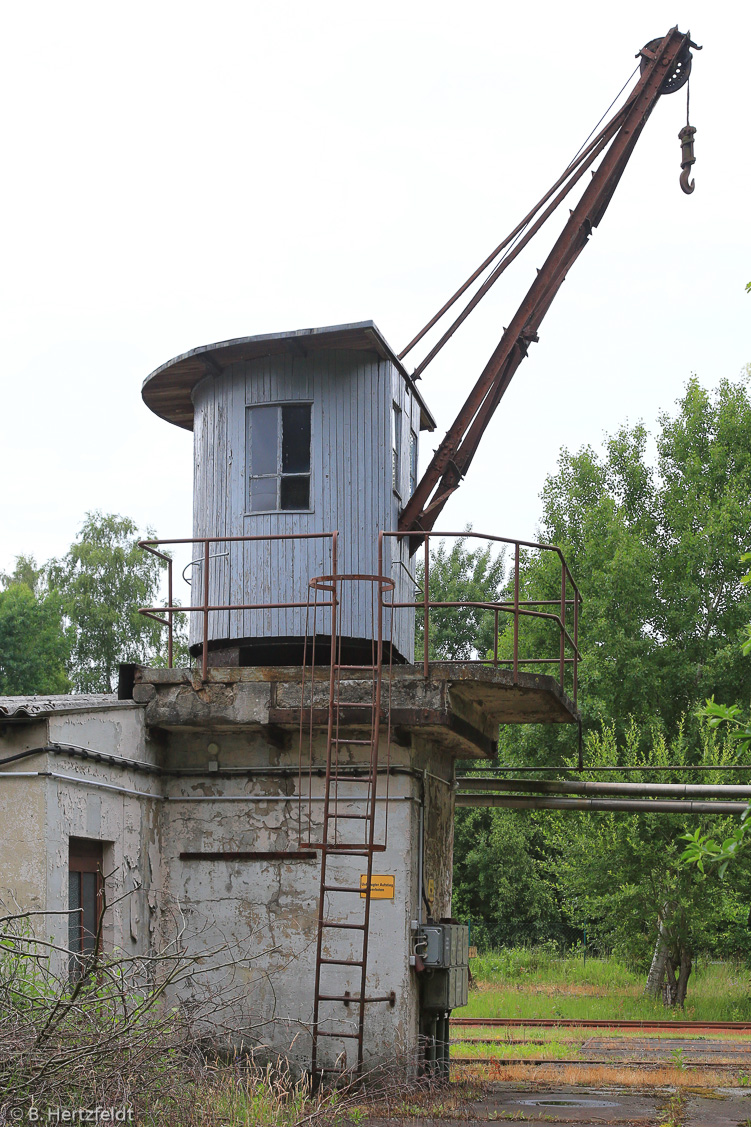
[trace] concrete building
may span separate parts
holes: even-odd
[[[180,916],[181,941],[215,989],[214,1023],[267,1055],[283,1053],[301,1067],[321,1072],[413,1057],[420,1038],[446,1040],[445,1016],[461,999],[467,964],[460,933],[450,922],[455,762],[494,755],[500,723],[576,721],[575,705],[566,690],[576,666],[565,616],[575,604],[563,581],[559,614],[551,613],[551,660],[558,677],[527,671],[516,647],[504,659],[497,637],[510,622],[514,640],[526,608],[517,599],[493,608],[497,624],[495,654],[462,663],[427,660],[432,606],[417,582],[408,539],[396,536],[398,516],[416,481],[419,431],[435,427],[425,402],[376,327],[369,323],[237,340],[193,350],[156,370],[144,383],[143,400],[165,420],[195,430],[195,460],[190,642],[196,665],[191,669],[123,667],[118,697],[0,698],[0,897],[28,909],[76,914],[47,917],[61,947],[85,956],[103,873],[112,907],[105,915],[102,946],[142,954],[165,943]],[[190,975],[174,988],[172,1001],[190,1003],[199,987]],[[415,610],[428,633],[414,664]],[[437,955],[432,944],[445,933],[459,947]]]

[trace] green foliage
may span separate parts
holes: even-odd
[[[429,573],[429,599],[436,602],[480,604],[495,603],[501,601],[504,575],[503,553],[495,553],[492,544],[483,544],[473,550],[467,547],[468,537],[460,537],[449,550],[443,540],[431,551]],[[446,607],[431,610],[429,622],[429,655],[432,660],[468,660],[493,650],[495,631],[495,614],[484,606],[464,606],[459,608]],[[416,625],[416,652],[419,656],[423,650],[423,620],[418,609]],[[416,566],[417,587],[421,593],[424,589],[424,563],[421,559]]]
[[[546,822],[549,843],[559,851],[558,874],[568,915],[588,920],[587,931],[595,947],[605,951],[614,950],[638,966],[648,967],[657,937],[658,917],[662,920],[667,947],[676,955],[711,949],[723,954],[751,954],[744,913],[742,929],[738,927],[740,906],[748,895],[751,878],[750,866],[739,866],[734,878],[710,900],[700,874],[682,864],[679,836],[685,829],[685,815],[657,812],[634,815],[600,812],[573,814],[552,811]],[[610,771],[608,780],[653,781],[655,776],[639,767],[667,767],[672,763],[735,764],[735,747],[705,725],[699,730],[699,749],[688,745],[681,730],[670,740],[654,728],[647,739],[633,723],[620,742],[613,727],[588,734],[586,759],[599,765],[637,768],[623,775]],[[725,839],[732,830],[733,817],[704,815],[700,832]],[[736,772],[713,771],[705,776],[697,771],[691,781],[736,782]],[[666,782],[685,781],[679,772],[661,771],[659,778]],[[583,779],[595,778],[596,772],[585,772]]]
[[[48,584],[58,595],[64,616],[71,657],[71,672],[76,692],[109,692],[115,689],[119,662],[149,663],[166,644],[162,626],[138,614],[138,607],[156,605],[164,562],[138,548],[141,535],[132,520],[112,514],[87,513],[78,537],[64,557],[48,564]],[[146,536],[153,537],[153,532],[147,529]]]
[[[40,581],[42,570],[37,568],[33,558],[20,556],[13,574],[0,577],[4,589],[0,593],[0,695],[58,694],[67,692],[71,686],[65,671],[70,650],[62,630],[62,613],[61,600],[55,592],[43,592]]]
[[[471,919],[473,942],[483,948],[541,943],[552,938],[567,946],[577,934],[562,911],[560,892],[556,877],[556,853],[547,840],[542,824],[527,814],[487,808],[458,808],[455,815],[452,914],[463,920]]]
[[[747,546],[751,517],[751,402],[747,381],[722,381],[712,395],[691,378],[673,416],[661,414],[654,465],[648,453],[649,436],[643,425],[625,426],[607,440],[602,456],[587,446],[575,454],[562,450],[558,471],[545,484],[540,538],[561,547],[584,597],[580,621],[579,705],[585,728],[614,724],[622,739],[631,719],[636,719],[646,740],[655,721],[671,737],[705,697],[736,700],[751,696],[751,667],[739,660],[738,645],[751,615],[751,593],[743,588],[741,554]],[[572,742],[565,728],[526,726],[502,731],[501,752],[505,763],[563,764]],[[525,558],[521,583],[522,599],[554,598],[558,592],[559,576],[555,559],[544,556]],[[531,656],[549,656],[539,625],[523,621],[520,634],[523,651]],[[684,735],[698,740],[697,724]]]
[[[751,825],[751,805],[742,814],[740,823],[721,843],[709,833],[702,833],[701,828],[683,835],[683,840],[688,842],[681,859],[687,865],[694,864],[703,875],[708,870],[704,867],[717,867],[720,878],[724,877],[730,862],[736,859],[740,849],[745,845]],[[751,714],[736,704],[730,706],[718,703],[711,697],[700,711],[711,729],[717,729],[726,724],[729,731],[729,739],[736,742],[741,756],[747,758],[751,745]],[[748,656],[751,651],[751,625],[746,625],[746,639],[741,648],[744,656]],[[751,571],[741,578],[744,584],[751,584]],[[744,563],[751,563],[751,553],[746,553],[741,557]]]
[[[454,1012],[457,1017],[487,1018],[597,1020],[664,1020],[666,1016],[662,1004],[645,996],[642,975],[637,968],[615,956],[604,958],[587,956],[586,964],[578,952],[555,956],[546,948],[523,947],[490,952],[483,957],[470,960],[475,989],[470,990],[468,1006]],[[736,961],[717,962],[699,959],[685,1011],[679,1016],[698,1021],[745,1021],[751,1019],[751,972]],[[535,1030],[535,1037],[544,1036],[540,1030]],[[559,1036],[551,1029],[551,1038]],[[486,1035],[477,1029],[475,1035]]]

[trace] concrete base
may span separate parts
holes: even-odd
[[[177,937],[187,970],[168,998],[204,1013],[206,1035],[233,1038],[264,1058],[283,1054],[302,1069],[310,1063],[320,862],[315,844],[321,837],[328,714],[328,670],[304,686],[301,669],[213,668],[204,684],[192,671],[134,668],[132,701],[76,697],[0,702],[0,897],[39,912],[65,912],[68,907],[68,844],[71,837],[102,842],[111,908],[105,920],[104,945],[135,955],[162,950]],[[383,702],[390,707],[392,740],[381,744],[375,841],[382,845],[374,869],[392,893],[371,903],[367,994],[383,998],[366,1009],[365,1066],[413,1061],[418,1043],[420,978],[410,963],[413,919],[451,916],[455,758],[493,755],[500,721],[573,721],[573,708],[551,679],[468,665],[435,665],[428,669],[400,666],[384,674]],[[370,698],[368,675],[348,674],[340,695],[340,762],[350,777],[338,785],[341,814],[361,811],[369,747],[362,745],[362,709],[348,708]],[[363,901],[358,891],[327,894],[326,917],[345,922],[362,919]],[[360,993],[358,968],[326,966],[322,990],[341,997]],[[363,857],[331,859],[328,883],[358,889],[366,864]],[[355,1030],[356,1007],[334,1000],[323,1004],[322,1030]],[[351,959],[353,931],[326,932],[323,954],[330,959]],[[353,1063],[355,1040],[327,1038],[322,1064]],[[67,916],[37,917],[43,933],[67,947]],[[300,759],[301,719],[313,722]]]

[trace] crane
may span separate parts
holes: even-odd
[[[423,538],[421,533],[430,532],[446,503],[466,475],[484,433],[530,344],[538,340],[538,329],[564,279],[602,218],[650,114],[663,94],[676,92],[688,82],[692,62],[691,48],[702,49],[675,26],[663,37],[651,41],[638,53],[640,77],[624,104],[590,142],[584,146],[549,191],[399,355],[401,361],[493,261],[506,252],[460,314],[412,374],[417,378],[504,270],[509,265],[597,158],[603,156],[546,260],[433,457],[400,516],[399,531],[409,538],[411,552],[417,549]],[[688,124],[679,133],[682,149],[680,186],[688,194],[694,190],[694,182],[688,179],[694,161],[693,144],[695,129]]]

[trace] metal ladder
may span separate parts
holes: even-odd
[[[387,749],[390,745],[390,715],[382,699],[383,677],[382,606],[383,588],[392,589],[390,581],[378,576],[325,576],[333,590],[323,817],[319,841],[305,843],[320,850],[321,860],[318,905],[312,1035],[311,1070],[313,1085],[318,1086],[326,1073],[356,1077],[362,1074],[365,1012],[367,1005],[376,1002],[396,1003],[394,994],[375,997],[366,994],[372,881],[374,856],[386,849],[386,837],[376,842],[376,810],[380,743],[385,724]],[[371,664],[342,665],[338,627],[342,582],[371,582],[378,594],[378,631],[373,643]],[[362,748],[364,761],[359,770],[342,761],[342,749]],[[343,1043],[332,1064],[322,1065],[323,1040]],[[352,877],[352,859],[361,857],[365,871],[357,884]],[[357,701],[348,700],[342,687],[355,681],[359,689]],[[348,986],[353,979],[360,984],[356,994]],[[337,1016],[336,1008],[346,1006],[346,1016]],[[358,915],[353,909],[354,896],[362,909]],[[345,733],[345,725],[356,730],[356,736]],[[347,1045],[356,1045],[356,1054],[347,1052]],[[361,693],[366,684],[370,692]]]

